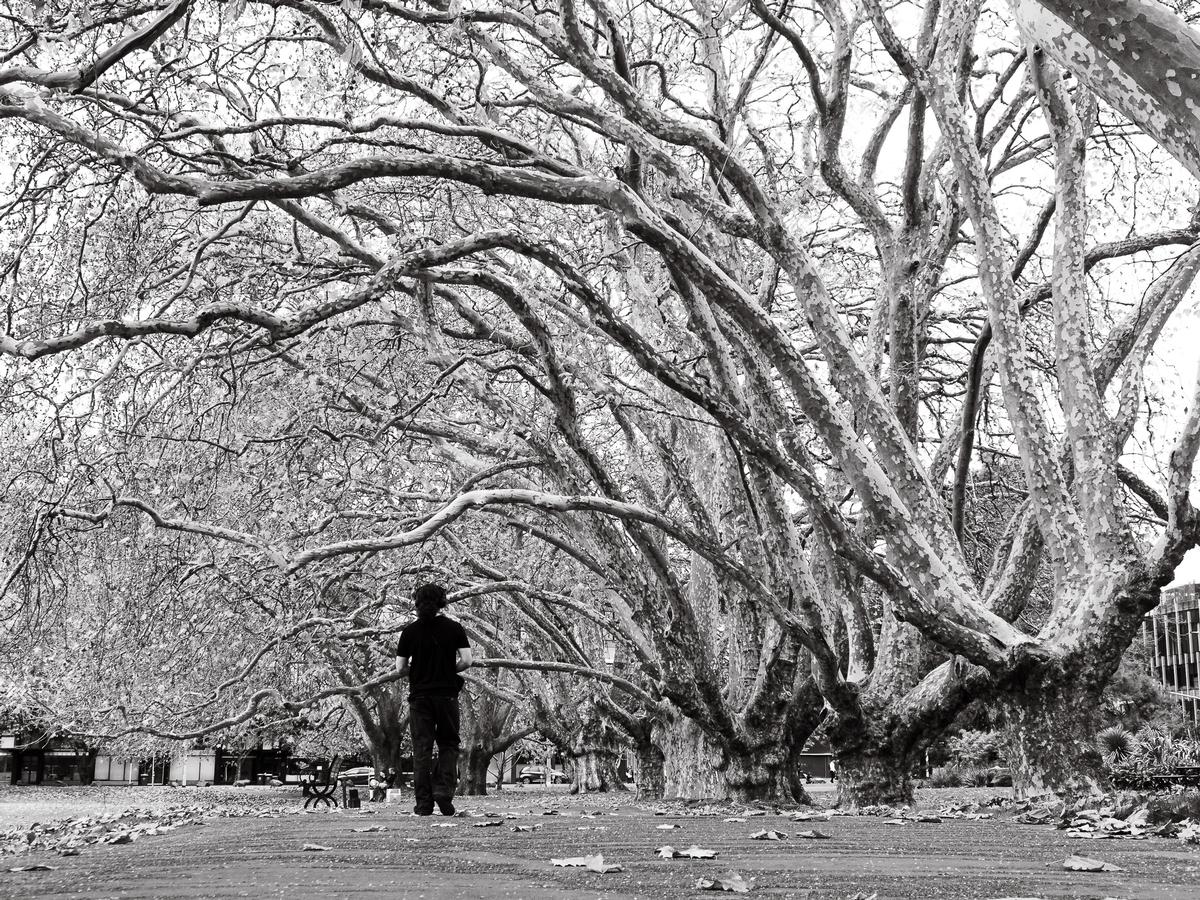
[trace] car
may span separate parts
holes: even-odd
[[[337,779],[339,783],[343,783],[355,785],[367,785],[370,778],[376,772],[373,766],[360,766],[343,770],[338,774]]]
[[[572,779],[560,770],[539,765],[523,766],[518,775],[518,781],[525,785],[547,783],[555,784],[560,783],[569,783]]]

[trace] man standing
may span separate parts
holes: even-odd
[[[441,614],[447,603],[446,591],[440,584],[429,583],[419,586],[413,594],[417,618],[401,631],[396,651],[398,672],[409,679],[410,722],[414,759],[414,812],[418,815],[431,815],[435,801],[443,815],[453,815],[455,810],[452,800],[456,784],[456,762],[460,744],[459,731],[460,718],[458,695],[465,681],[457,673],[472,666],[472,654],[465,631],[458,622]],[[432,751],[436,743],[439,762],[435,780],[432,770]]]

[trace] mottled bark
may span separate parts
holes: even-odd
[[[664,796],[666,784],[664,769],[665,760],[661,749],[650,740],[638,743],[636,748],[637,768],[637,790],[639,799],[660,799]]]
[[[854,808],[871,805],[907,805],[913,801],[912,762],[885,749],[878,751],[842,752],[835,755],[836,775],[838,782],[838,806],[845,808]]]
[[[663,795],[668,798],[689,799],[735,800],[740,802],[763,801],[808,802],[807,794],[802,791],[799,797],[794,792],[800,781],[788,764],[794,761],[783,742],[749,748],[735,744],[722,744],[709,737],[692,721],[682,718],[659,730],[658,736],[663,752]]]
[[[487,751],[491,748],[482,748],[477,745],[472,745],[460,758],[460,765],[458,789],[459,794],[470,796],[485,796],[487,792],[488,770],[493,754]]]
[[[1074,678],[1057,667],[1029,674],[1026,683],[1002,694],[1001,704],[1005,713],[1009,763],[1012,770],[1014,793],[1018,799],[1052,793],[1064,799],[1072,799],[1101,791],[1105,781],[1102,756],[1095,739],[1099,726],[1100,699],[1103,683],[1096,683],[1090,678]]]
[[[580,794],[606,792],[612,788],[610,781],[611,767],[606,764],[606,753],[594,750],[573,756],[574,768],[574,777],[570,790],[571,794]]]

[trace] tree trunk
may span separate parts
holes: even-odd
[[[838,784],[838,806],[852,808],[873,805],[906,805],[913,801],[912,762],[909,758],[899,758],[895,753],[861,750],[838,752],[835,756],[835,771]]]
[[[476,745],[472,745],[466,750],[464,762],[461,766],[458,788],[459,795],[474,796],[487,796],[488,768],[493,755],[488,747],[483,747]]]
[[[664,795],[666,782],[664,772],[664,757],[660,748],[650,740],[637,744],[637,791],[639,799],[661,799]]]
[[[1104,791],[1105,778],[1102,755],[1095,739],[1098,729],[1102,684],[1097,685],[1092,677],[1055,668],[1028,674],[1019,688],[1004,692],[1000,697],[1005,716],[1009,763],[1012,771],[1014,795],[1019,799],[1049,794],[1068,800]]]
[[[608,767],[604,765],[605,755],[599,752],[593,751],[573,755],[574,767],[574,779],[570,790],[571,794],[583,794],[591,792],[606,792],[610,789],[606,773]]]
[[[745,751],[732,747],[723,747],[715,742],[691,720],[680,718],[656,730],[662,746],[664,787],[663,796],[675,799],[707,799],[749,802],[758,800],[807,802],[807,796],[795,797],[793,780],[788,771],[786,749],[779,745]]]

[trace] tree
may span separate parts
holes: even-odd
[[[60,18],[8,22],[15,63],[0,73],[0,107],[17,160],[8,269],[15,295],[0,353],[48,367],[64,354],[125,368],[151,344],[195,359],[184,372],[297,372],[376,435],[400,432],[467,478],[409,498],[407,517],[342,521],[334,533],[286,534],[274,525],[223,529],[196,515],[165,515],[136,494],[114,497],[168,527],[235,544],[292,579],[316,579],[343,560],[419,546],[476,510],[549,541],[607,590],[599,595],[631,646],[650,703],[669,702],[657,742],[682,791],[770,797],[794,788],[789,758],[822,720],[837,752],[844,799],[856,803],[907,798],[910,763],[968,702],[987,694],[1006,710],[1018,739],[1016,773],[1023,788],[1086,789],[1100,773],[1087,732],[1119,657],[1200,529],[1188,492],[1200,435],[1199,396],[1167,457],[1165,493],[1121,470],[1122,450],[1139,417],[1140,372],[1200,265],[1196,227],[1167,183],[1154,184],[1164,216],[1141,211],[1112,239],[1089,243],[1103,205],[1087,195],[1085,175],[1118,185],[1132,167],[1164,165],[1149,146],[1109,141],[1122,127],[1001,26],[1007,7],[965,2],[903,4],[895,24],[875,0],[850,17],[836,1],[778,13],[758,0],[737,9],[560,3],[553,9],[426,4],[180,3],[148,15],[131,6],[99,23]],[[977,581],[961,543],[963,496],[982,408],[989,426],[1021,462],[1026,494],[987,579]],[[92,291],[112,263],[70,210],[108,195],[137,210],[138,253],[170,276]],[[1014,624],[1043,565],[1054,584],[1054,607],[1037,634]],[[396,368],[416,358],[437,368],[430,394],[396,390]],[[1132,308],[1102,261],[1139,259],[1131,279],[1154,288]],[[1164,515],[1151,537],[1130,524],[1131,491]],[[41,65],[35,33],[54,35],[75,57]],[[314,114],[309,97],[334,97],[340,115]],[[78,252],[68,259],[46,241],[57,229]],[[715,769],[720,784],[684,782]],[[1046,195],[1041,209],[1013,191]],[[1154,250],[1189,247],[1173,262]]]

